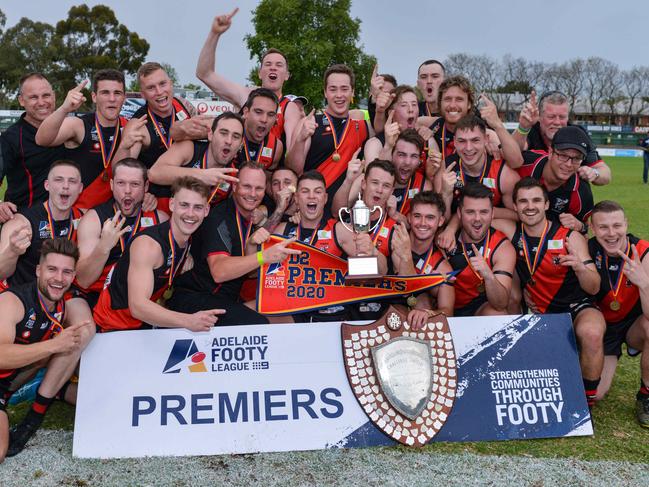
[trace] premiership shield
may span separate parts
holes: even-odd
[[[341,328],[345,366],[350,385],[360,405],[374,424],[390,437],[407,446],[422,446],[428,443],[441,429],[446,421],[454,403],[457,381],[456,357],[449,326],[445,315],[432,316],[423,329],[413,331],[409,325],[405,308],[398,306],[391,306],[382,318],[368,325],[356,326],[343,323]]]

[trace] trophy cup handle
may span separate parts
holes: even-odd
[[[354,230],[347,225],[344,221],[343,217],[343,213],[348,213],[351,217],[351,213],[349,209],[345,207],[339,209],[339,220],[347,230],[348,230],[352,233],[354,233]]]
[[[371,232],[382,222],[383,218],[383,209],[379,206],[375,206],[371,211],[372,213],[377,210],[378,210],[380,215],[378,220],[377,221],[374,226],[373,226],[368,230]]]

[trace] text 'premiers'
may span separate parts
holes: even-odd
[[[498,425],[502,426],[506,421],[512,425],[546,423],[555,422],[562,423],[561,413],[564,405],[558,369],[531,369],[529,370],[514,370],[489,372],[491,391],[495,398],[495,409]]]
[[[306,419],[332,419],[340,417],[344,411],[340,391],[332,386],[318,391],[307,389],[249,391],[234,393],[210,393],[192,394],[188,396],[176,394],[163,394],[158,397],[148,396],[133,396],[131,426],[138,427],[146,419],[162,426],[166,426],[173,420],[175,424],[185,425],[189,424],[240,423],[268,421],[282,421]]]

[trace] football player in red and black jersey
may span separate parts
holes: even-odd
[[[287,150],[286,166],[292,169],[299,175],[306,171],[314,169],[322,173],[326,182],[330,205],[334,195],[344,180],[348,163],[356,157],[357,153],[371,134],[371,130],[365,120],[354,118],[350,112],[350,104],[354,95],[355,77],[353,71],[345,65],[337,64],[329,67],[324,74],[324,94],[328,104],[322,114],[315,115],[314,111],[301,120],[295,132],[293,143]]]
[[[170,186],[178,178],[184,176],[191,176],[198,179],[213,189],[209,201],[212,206],[228,198],[232,188],[231,183],[236,181],[236,157],[243,140],[243,130],[244,122],[240,115],[233,112],[224,112],[213,121],[211,129],[208,133],[208,142],[200,141],[182,141],[174,143],[165,153],[160,156],[149,172],[149,177],[151,181],[162,186]]]
[[[242,110],[244,121],[244,129],[243,144],[237,155],[238,163],[253,161],[261,165],[268,171],[275,169],[283,158],[284,146],[280,138],[276,136],[272,129],[277,118],[278,100],[275,94],[270,90],[263,88],[257,88],[251,92]]]
[[[395,172],[395,181],[392,197],[388,199],[387,210],[391,218],[403,223],[407,222],[406,216],[409,212],[411,199],[419,192],[433,189],[433,183],[428,179],[423,171],[419,171],[421,154],[424,147],[424,139],[411,127],[398,134],[390,156]],[[358,165],[355,159],[349,163],[346,177],[335,196],[332,208],[334,214],[343,206],[351,207],[358,197],[363,179],[362,164]]]
[[[441,251],[435,247],[434,237],[437,231],[444,223],[445,204],[440,195],[431,191],[424,191],[416,194],[411,201],[411,208],[408,214],[410,245],[413,266],[417,274],[429,274],[435,272],[448,273],[453,270]],[[435,313],[441,312],[450,317],[453,313],[455,295],[453,283],[445,280],[445,282],[426,293],[422,293],[416,296],[416,304],[412,306],[413,310],[423,311],[424,313],[410,313],[408,319],[415,330],[421,327],[429,316],[431,308]]]
[[[127,246],[108,276],[94,311],[94,317],[97,324],[103,331],[149,328],[153,325],[169,328],[185,328],[191,331],[209,331],[225,309],[211,309],[190,314],[169,310],[158,303],[177,278],[193,266],[190,257],[191,237],[198,230],[209,211],[208,199],[210,194],[210,188],[197,179],[190,176],[184,176],[174,182],[170,208],[172,212],[168,221],[150,227],[136,234]]]
[[[457,210],[459,199],[464,186],[475,183],[483,184],[493,192],[494,218],[517,219],[513,209],[512,194],[514,186],[520,178],[516,172],[508,167],[504,160],[494,158],[487,152],[487,128],[485,122],[474,114],[469,114],[458,122],[456,126],[454,140],[456,152],[445,159],[445,169],[435,174],[435,187],[445,198],[449,221],[446,227],[438,236],[438,246],[448,250],[453,248],[456,233],[460,226]],[[491,110],[490,123],[499,128],[497,133],[501,138],[503,147],[502,151],[508,158],[523,159],[514,140],[506,130],[495,112],[495,105],[489,101],[490,105],[484,108]]]
[[[601,201],[595,205],[591,217],[592,228],[595,235],[589,242],[589,250],[601,277],[601,287],[597,297],[597,303],[603,314],[607,324],[604,339],[604,349],[605,357],[601,383],[598,389],[598,399],[602,399],[609,389],[613,379],[618,360],[622,353],[622,344],[627,343],[629,354],[635,355],[640,352],[649,352],[649,259],[646,255],[649,251],[649,242],[627,233],[628,227],[627,221],[623,208],[615,201]],[[642,353],[640,364],[641,382],[636,398],[636,417],[642,426],[649,428],[649,353]]]
[[[295,200],[299,216],[299,223],[289,222],[281,223],[275,232],[308,244],[330,254],[340,257],[344,254],[344,250],[339,246],[336,236],[336,224],[339,219],[330,217],[324,211],[327,198],[326,188],[324,178],[318,171],[307,171],[298,179]],[[296,322],[342,321],[349,319],[348,306],[331,306],[326,308],[307,313],[294,315],[292,319]]]
[[[108,274],[132,238],[140,231],[167,220],[169,215],[159,210],[145,211],[142,207],[144,196],[148,188],[147,171],[143,163],[135,159],[124,159],[113,164],[112,178],[110,183],[113,197],[108,201],[88,211],[82,218],[79,224],[77,235],[80,256],[77,268],[77,276],[75,292],[87,300],[91,308],[95,305]]]
[[[483,184],[473,183],[464,187],[459,200],[457,213],[462,227],[456,232],[454,245],[445,253],[453,270],[458,271],[455,283],[455,316],[492,315],[505,314],[510,295],[516,256],[513,247],[504,234],[492,227],[493,213],[493,192]]]
[[[77,117],[70,117],[69,114],[77,111],[86,100],[82,90],[87,82],[82,82],[69,91],[62,105],[41,123],[36,136],[36,142],[41,146],[54,147],[64,144],[66,151],[65,157],[78,163],[80,168],[84,189],[77,201],[77,206],[85,210],[105,202],[112,196],[109,182],[111,175],[111,163],[119,146],[122,127],[127,121],[119,116],[125,99],[125,82],[123,73],[113,69],[106,69],[95,72],[92,84],[92,100],[96,107],[96,111]]]
[[[271,47],[261,56],[258,74],[262,87],[270,90],[276,95],[279,102],[276,121],[272,131],[273,135],[282,141],[285,147],[290,147],[295,128],[302,117],[303,109],[298,106],[289,95],[283,96],[283,86],[290,76],[287,57],[280,51]],[[221,36],[230,28],[234,16],[238,11],[237,7],[229,14],[219,15],[214,18],[210,31],[200,53],[196,70],[196,76],[221,98],[233,104],[235,111],[243,108],[251,92],[256,87],[249,87],[241,85],[230,80],[215,71],[215,57],[217,44]]]
[[[45,187],[49,195],[47,201],[35,205],[30,208],[24,208],[2,227],[0,233],[0,279],[6,279],[10,286],[26,283],[33,280],[40,255],[40,249],[43,241],[50,238],[63,237],[76,242],[77,225],[83,213],[74,205],[82,189],[81,176],[78,165],[74,161],[60,160],[52,164],[45,182]],[[7,283],[0,283],[1,290]]]
[[[570,313],[579,347],[581,367],[585,390],[589,406],[594,404],[604,360],[603,342],[605,323],[602,313],[597,309],[592,296],[598,293],[601,280],[594,263],[589,255],[587,242],[580,233],[569,229],[546,217],[549,201],[547,191],[535,178],[527,177],[518,182],[514,190],[514,203],[520,221],[516,223],[509,220],[500,220],[496,223],[513,243],[517,253],[517,274],[527,307],[532,313]]]
[[[6,456],[13,456],[21,451],[29,439],[40,426],[49,407],[75,370],[82,351],[94,335],[94,324],[90,321],[80,321],[76,308],[79,299],[64,303],[64,296],[75,276],[75,265],[78,259],[78,251],[75,244],[66,238],[47,239],[43,243],[34,281],[13,287],[0,295],[0,407],[0,463]],[[34,402],[23,420],[10,431],[6,408],[9,398],[20,386],[30,380],[42,367],[46,367],[46,373],[38,388]]]
[[[589,183],[581,179],[578,175],[578,170],[588,152],[588,137],[582,129],[574,126],[568,126],[558,130],[554,136],[551,147],[547,153],[543,151],[527,151],[523,153],[524,163],[517,170],[521,177],[530,176],[540,181],[548,192],[549,198],[548,218],[559,222],[563,226],[585,234],[587,230],[587,221],[593,206],[593,196]]]

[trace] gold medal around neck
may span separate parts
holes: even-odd
[[[173,288],[169,288],[164,292],[163,297],[165,301],[169,300],[172,297],[173,293]]]
[[[477,285],[477,289],[479,293],[484,293],[486,289],[485,286],[484,281],[482,281]]]
[[[417,299],[414,295],[410,295],[407,299],[407,303],[408,307],[413,308],[415,307],[417,303]]]
[[[341,157],[339,153],[335,152],[334,153],[332,157],[332,159],[335,163],[336,162],[340,161]]]
[[[529,284],[529,285],[533,287],[534,285],[535,287],[536,281],[534,279],[530,279]]]
[[[621,307],[621,305],[619,301],[615,300],[611,302],[609,306],[612,311],[619,311]]]
[[[109,181],[109,177],[107,172],[104,169],[102,176],[102,180],[103,182],[107,182]]]

